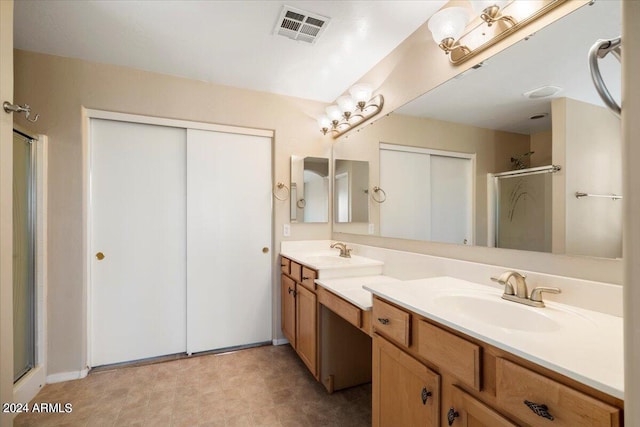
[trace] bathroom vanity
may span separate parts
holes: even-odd
[[[341,259],[334,253],[316,254],[292,257],[281,256],[282,331],[314,377],[324,385],[329,392],[369,382],[371,381],[371,303],[364,307],[355,305],[322,287],[317,286],[316,282],[319,277],[328,277],[365,274],[381,274],[382,262],[355,257],[351,260]],[[358,284],[361,293],[367,295],[370,302],[371,295]]]
[[[622,343],[622,317],[553,301],[558,296],[550,296],[545,308],[535,308],[502,299],[502,288],[446,276],[428,277],[424,279],[402,280],[382,274],[382,269],[398,272],[395,261],[402,258],[404,271],[420,257],[421,265],[447,272],[449,268],[461,275],[485,273],[482,269],[496,271],[494,267],[405,253],[386,254],[383,249],[375,249],[378,258],[388,260],[390,265],[358,255],[352,260],[340,258],[334,251],[287,251],[282,257],[282,326],[285,334],[313,375],[329,392],[373,381],[373,425],[482,426],[552,425],[569,426],[622,426],[624,402]],[[557,278],[566,293],[572,294],[572,285]],[[591,292],[601,292],[598,284]]]
[[[623,396],[620,369],[607,369],[606,356],[622,339],[616,331],[622,328],[620,318],[551,303],[549,309],[521,308],[514,302],[501,301],[499,292],[476,291],[468,282],[448,277],[404,282],[396,286],[378,285],[367,286],[373,293],[373,425],[512,426],[525,425],[594,426],[619,426],[622,422]],[[460,301],[467,300],[485,310],[476,318],[472,307],[462,311]],[[591,326],[585,333],[574,336],[573,327]],[[492,301],[487,307],[482,307],[484,301]],[[553,310],[549,314],[535,310]],[[499,310],[502,303],[507,310]],[[620,354],[621,348],[613,351]],[[510,304],[516,304],[512,311]]]

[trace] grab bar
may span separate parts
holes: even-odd
[[[620,119],[621,107],[613,98],[606,86],[601,75],[598,63],[598,58],[604,58],[607,54],[612,53],[617,60],[621,63],[621,37],[607,40],[603,39],[598,40],[590,49],[589,54],[589,64],[592,80],[600,97],[608,108]]]

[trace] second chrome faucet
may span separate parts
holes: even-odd
[[[497,277],[490,278],[504,286],[504,292],[501,298],[511,301],[539,308],[545,307],[542,297],[543,292],[559,294],[562,291],[558,288],[546,287],[537,287],[532,290],[529,296],[525,279],[527,278],[516,271],[508,271]],[[515,281],[515,291],[510,279],[513,277]]]
[[[345,258],[349,258],[351,257],[350,252],[351,254],[352,249],[347,248],[346,243],[336,242],[330,245],[331,248],[339,248],[340,250],[340,255],[338,256]]]

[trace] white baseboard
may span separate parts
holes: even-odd
[[[79,379],[86,377],[88,373],[88,369],[82,369],[84,370],[77,371],[65,372],[54,374],[49,375],[45,378],[47,383],[55,383]]]
[[[277,339],[273,339],[272,341],[274,346],[284,345],[289,343],[288,339],[284,338],[281,338]]]

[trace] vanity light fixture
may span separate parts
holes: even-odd
[[[321,132],[326,135],[330,130],[334,138],[339,136],[366,120],[374,116],[380,112],[383,106],[384,100],[382,95],[377,95],[372,98],[373,88],[370,84],[359,83],[353,86],[349,90],[350,96],[346,95],[339,97],[336,101],[338,105],[331,105],[325,109],[326,114],[318,118],[318,124]]]
[[[493,45],[515,31],[532,22],[566,0],[469,0],[470,7],[457,6],[444,8],[432,16],[428,22],[428,27],[432,34],[434,40],[443,51],[448,55],[451,62],[456,65],[463,62]]]

